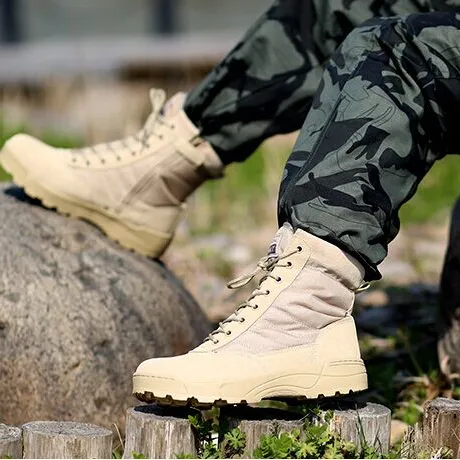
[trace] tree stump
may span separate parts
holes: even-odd
[[[133,454],[141,454],[148,458],[175,458],[180,454],[196,454],[195,437],[187,417],[188,413],[186,409],[162,408],[152,405],[148,405],[129,409],[127,413],[125,447],[124,458],[133,458]]]
[[[391,423],[391,411],[384,406],[372,403],[360,404],[332,400],[325,405],[323,411],[319,415],[315,413],[308,417],[312,423],[324,423],[326,411],[333,410],[333,416],[329,424],[331,430],[339,435],[343,440],[352,442],[360,447],[363,441],[369,446],[373,447],[380,453],[385,453],[389,451]],[[276,432],[285,432],[297,428],[302,428],[305,422],[305,416],[293,413],[263,409],[248,408],[243,411],[239,409],[231,409],[225,414],[229,417],[230,427],[237,427],[246,434],[246,454],[250,454],[257,447],[262,436]]]
[[[14,459],[22,458],[22,429],[1,424],[0,425],[0,458],[16,458]]]
[[[221,408],[221,417],[225,417],[228,423],[230,429],[235,428],[239,428],[245,435],[245,441],[244,457],[251,458],[254,449],[258,447],[260,440],[262,436],[276,433],[289,432],[296,428],[302,428],[304,423],[303,416],[299,414],[286,411],[266,408],[236,407]]]
[[[175,458],[179,454],[192,454],[196,456],[198,439],[187,418],[188,413],[186,408],[162,408],[151,405],[128,409],[124,458],[133,458],[134,454],[141,454],[149,458]],[[359,408],[354,404],[343,402],[328,401],[323,410],[308,417],[313,424],[329,423],[330,429],[346,441],[351,441],[360,446],[364,439],[368,446],[374,446],[379,453],[386,453],[389,449],[391,413],[388,408],[375,404],[362,404]],[[230,429],[239,428],[245,435],[245,458],[248,458],[259,445],[261,436],[290,431],[296,428],[302,429],[305,422],[305,415],[299,413],[273,409],[235,406],[227,406],[220,409],[220,424]],[[334,414],[331,421],[325,422],[327,410],[332,410]]]
[[[334,416],[331,422],[331,429],[338,434],[345,440],[361,445],[363,441],[369,446],[376,448],[379,453],[384,453],[388,452],[390,446],[391,424],[391,412],[389,408],[379,404],[368,403],[360,407],[351,407],[347,409],[338,410],[334,411]]]
[[[75,459],[104,459],[112,457],[112,431],[93,425],[84,423],[64,422],[34,422],[23,425],[24,458],[32,458],[43,459],[52,458]]]
[[[438,330],[438,355],[441,370],[449,380],[460,380],[460,198],[455,205],[452,214],[448,247],[445,258],[441,277],[440,288],[440,292]]]
[[[25,196],[21,189],[7,185],[0,188],[0,263],[2,270],[0,281],[0,414],[2,422],[17,426],[32,420],[67,420],[89,422],[108,427],[115,423],[123,430],[126,409],[136,401],[131,397],[133,372],[141,361],[153,357],[181,354],[198,344],[210,330],[210,325],[201,309],[176,278],[160,263],[127,251],[107,239],[98,229],[83,221],[67,218],[45,209]]]
[[[460,454],[460,402],[445,398],[438,398],[426,404],[424,411],[422,433],[424,446],[426,446],[429,454],[433,454],[440,449],[447,448],[452,449],[452,458],[459,458]]]

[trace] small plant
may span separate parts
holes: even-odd
[[[189,415],[188,419],[192,427],[195,431],[197,439],[197,446],[198,456],[201,458],[219,458],[218,448],[214,442],[213,437],[213,433],[219,432],[218,413],[217,407],[215,410],[210,411],[210,418],[206,419],[200,414],[193,415]]]
[[[113,423],[115,424],[113,424],[117,433],[118,439],[118,444],[114,446],[112,453],[112,458],[115,459],[121,459],[123,458],[124,446],[124,442],[117,424]]]
[[[382,458],[376,449],[368,445],[358,446],[350,442],[343,441],[336,434],[332,432],[327,424],[323,424],[319,425],[306,421],[302,430],[297,428],[289,432],[277,433],[266,435],[261,438],[259,447],[254,450],[253,457],[258,458],[371,458]]]
[[[246,444],[245,434],[237,428],[229,429],[228,425],[224,422],[219,422],[219,410],[216,408],[207,412],[207,420],[200,414],[189,416],[190,423],[195,431],[198,441],[197,450],[199,458],[237,458],[243,455]],[[176,458],[191,458],[186,454],[179,454]],[[217,438],[221,439],[220,445],[216,442]]]
[[[239,428],[234,428],[228,432],[224,434],[223,442],[221,444],[221,450],[225,455],[226,458],[236,458],[241,456],[244,454],[244,450],[246,446],[246,435]]]
[[[330,430],[329,423],[333,416],[332,410],[322,414],[320,409],[311,409],[307,409],[311,416],[301,428],[296,428],[287,432],[280,432],[277,426],[272,433],[261,437],[259,445],[250,456],[256,458],[369,458],[383,458],[377,449],[368,445],[363,438],[359,445],[342,440],[338,435]],[[229,428],[218,423],[218,411],[211,413],[211,418],[205,420],[200,414],[189,416],[189,420],[197,435],[198,443],[197,450],[199,458],[241,458],[247,455],[245,434],[238,428]],[[194,458],[189,454],[179,454],[176,458]],[[217,434],[221,441],[218,446],[214,438]]]

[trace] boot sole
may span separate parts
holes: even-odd
[[[233,396],[226,397],[223,391],[219,391],[215,388],[210,388],[208,393],[201,383],[194,389],[192,384],[186,383],[188,392],[184,393],[185,384],[174,380],[141,375],[133,377],[133,393],[139,400],[143,402],[169,406],[190,406],[200,408],[208,408],[212,406],[222,406],[234,404],[254,404],[266,399],[280,398],[303,399],[316,399],[324,397],[339,396],[366,390],[368,386],[366,369],[362,360],[353,362],[333,363],[325,367],[327,374],[323,373],[319,375],[305,374],[299,374],[283,376],[268,382],[261,382],[256,386],[248,390],[246,381],[230,382],[225,392]]]
[[[173,236],[148,231],[142,228],[135,228],[124,223],[115,217],[87,203],[77,202],[66,197],[59,196],[28,177],[27,170],[15,159],[14,154],[4,147],[0,154],[0,161],[3,167],[12,177],[14,182],[25,190],[28,196],[38,199],[44,207],[55,210],[62,215],[73,217],[87,221],[95,225],[108,237],[123,247],[145,256],[155,258],[160,257],[170,244]]]

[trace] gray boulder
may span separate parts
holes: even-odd
[[[199,343],[209,331],[210,324],[195,301],[166,267],[160,263],[125,250],[107,239],[99,230],[84,222],[64,217],[43,208],[24,194],[21,189],[8,185],[0,187],[0,423],[15,425],[37,420],[69,420],[90,422],[110,427],[115,423],[123,429],[125,409],[137,403],[131,395],[131,376],[137,365],[145,358],[182,354]]]

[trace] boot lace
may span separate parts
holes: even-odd
[[[226,319],[219,323],[218,328],[211,332],[204,341],[211,341],[215,344],[219,343],[218,334],[232,335],[231,327],[226,327],[232,323],[243,323],[245,319],[241,312],[247,308],[257,309],[258,305],[249,303],[258,296],[265,296],[270,294],[270,291],[266,289],[261,289],[263,282],[270,278],[277,282],[281,282],[281,277],[275,276],[271,273],[275,267],[291,267],[292,263],[288,261],[284,263],[282,261],[294,254],[303,250],[299,245],[295,250],[280,256],[269,255],[264,257],[257,263],[257,267],[250,273],[237,278],[228,283],[227,287],[231,289],[237,289],[246,285],[255,277],[262,272],[264,275],[260,280],[257,289],[253,291],[250,297],[236,308],[235,312]]]
[[[164,138],[162,126],[174,131],[175,125],[168,123],[162,111],[166,100],[166,95],[164,91],[160,89],[151,89],[149,94],[152,107],[152,111],[141,130],[137,134],[130,135],[123,139],[99,144],[78,149],[72,149],[70,152],[72,156],[72,162],[76,162],[79,156],[83,156],[88,166],[91,164],[91,158],[97,157],[102,164],[106,162],[101,153],[111,152],[117,161],[122,160],[118,150],[122,148],[129,150],[132,156],[141,155],[145,149],[150,148],[149,140],[152,135],[161,140]]]
[[[259,284],[257,289],[253,291],[250,297],[236,308],[235,312],[226,319],[219,323],[218,327],[205,338],[203,342],[211,341],[215,344],[219,343],[218,335],[221,334],[231,335],[231,323],[241,323],[245,321],[245,317],[240,313],[245,309],[250,308],[254,310],[258,308],[257,304],[251,304],[250,301],[259,296],[265,296],[270,294],[270,290],[262,289],[263,282],[270,278],[278,282],[282,281],[281,277],[275,276],[271,273],[275,267],[285,267],[289,268],[293,265],[289,260],[285,263],[279,263],[293,255],[302,251],[302,247],[298,245],[295,250],[280,256],[266,256],[260,259],[255,269],[250,273],[237,278],[229,282],[226,286],[230,289],[238,289],[245,286],[255,277],[262,272],[265,275],[259,280]],[[370,283],[366,282],[353,291],[356,293],[362,292],[370,287]],[[345,314],[351,314],[352,307]]]

